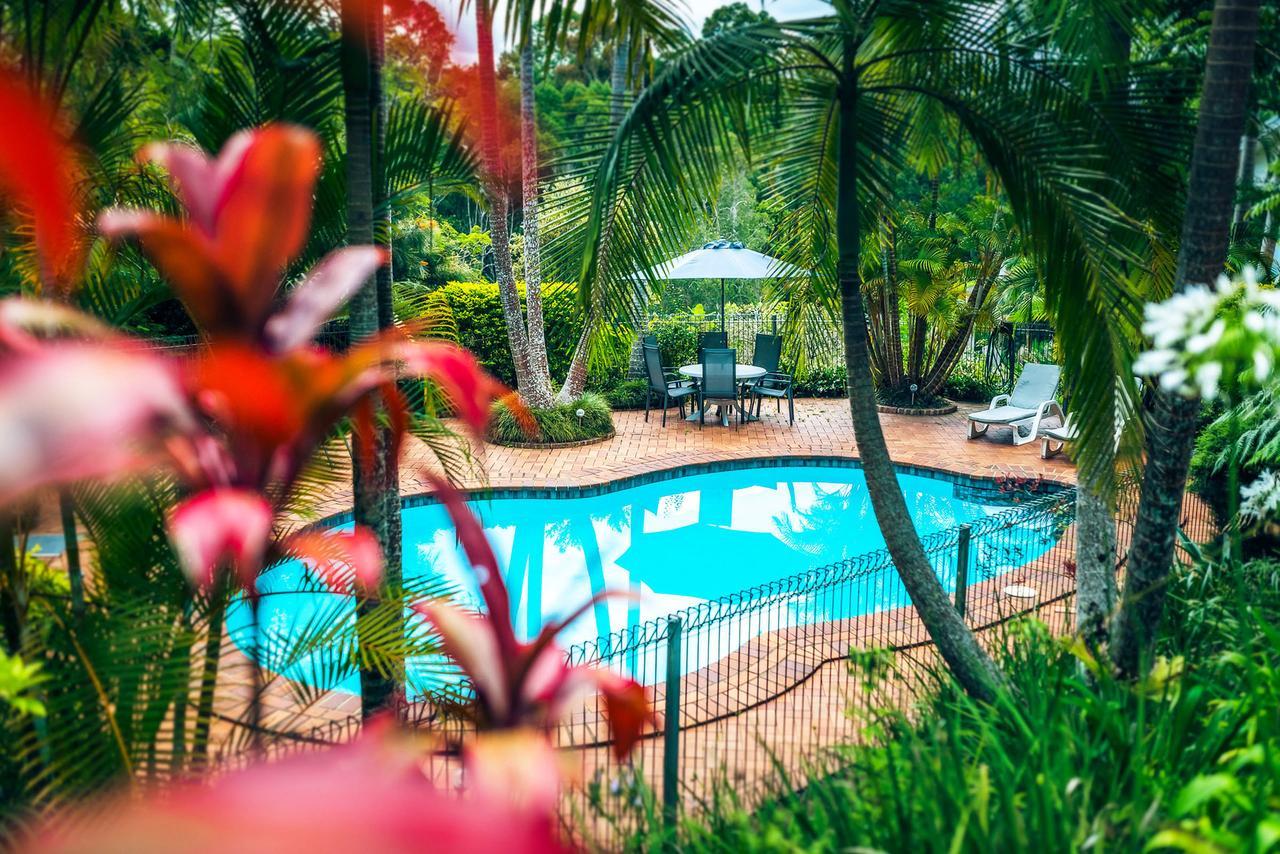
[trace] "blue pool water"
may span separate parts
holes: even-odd
[[[586,641],[713,599],[882,548],[885,544],[874,518],[862,471],[857,468],[792,464],[692,474],[583,497],[503,497],[472,502],[496,551],[511,593],[514,625],[521,636],[532,637],[546,622],[569,612],[599,590],[633,591],[636,597],[603,602],[573,623],[560,637],[564,646]],[[269,570],[260,581],[262,633],[260,662],[291,679],[355,693],[359,683],[344,651],[314,644],[309,655],[290,654],[291,640],[323,631],[354,616],[352,599],[323,591],[298,562],[288,562]],[[404,574],[407,583],[449,582],[465,605],[479,607],[479,593],[442,506],[427,504],[406,508],[403,515]],[[1010,510],[996,495],[968,490],[948,480],[904,473],[898,476],[918,532],[927,534]],[[800,597],[788,603],[788,619],[800,625],[904,606],[909,600],[897,577],[886,573],[885,580],[837,606]],[[983,555],[983,565],[999,574],[1033,559],[1051,547],[1057,532],[1048,528],[1023,532],[1016,555]],[[426,656],[408,661],[409,690],[414,694],[448,677],[440,659]],[[239,601],[229,612],[230,635],[243,649],[250,649],[252,623],[248,606]],[[940,557],[935,568],[948,591],[955,585],[953,562]]]

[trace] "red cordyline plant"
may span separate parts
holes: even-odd
[[[612,732],[614,753],[620,760],[629,754],[653,716],[645,689],[638,683],[607,670],[567,664],[565,654],[555,643],[556,636],[570,623],[593,606],[604,594],[597,595],[561,620],[547,625],[531,643],[517,639],[510,621],[510,600],[499,566],[481,525],[452,485],[436,479],[434,487],[454,522],[458,540],[477,576],[487,614],[470,614],[438,600],[419,603],[413,607],[439,631],[446,652],[455,660],[469,678],[474,692],[477,727],[489,730],[550,727],[576,703],[599,692]]]
[[[459,347],[394,334],[360,343],[339,357],[311,346],[316,330],[384,260],[374,247],[343,248],[321,261],[285,299],[277,296],[280,277],[305,241],[320,153],[314,136],[302,129],[276,126],[234,136],[216,160],[184,145],[153,145],[143,154],[168,170],[188,214],[184,220],[141,211],[108,211],[99,222],[104,235],[136,237],[185,304],[209,343],[193,360],[174,361],[62,304],[26,299],[0,300],[0,508],[48,485],[169,468],[191,491],[169,516],[169,532],[186,573],[202,587],[226,569],[251,596],[258,572],[273,559],[291,553],[305,558],[336,587],[376,584],[382,555],[364,530],[331,535],[305,531],[278,543],[273,529],[306,461],[341,418],[354,411],[370,448],[369,397],[380,393],[392,412],[393,452],[404,432],[404,408],[393,382],[401,376],[429,377],[444,389],[461,419],[476,432],[483,428],[491,403],[505,391]],[[179,837],[190,850],[312,850],[348,841],[389,850],[416,850],[424,844],[479,850],[561,851],[553,817],[559,781],[550,744],[538,733],[585,691],[602,691],[620,757],[629,752],[651,715],[643,687],[617,675],[566,666],[550,627],[531,644],[518,642],[507,619],[507,594],[483,531],[454,489],[437,482],[481,581],[490,615],[477,617],[439,603],[418,604],[476,687],[479,725],[494,732],[468,746],[468,796],[461,802],[445,799],[387,745],[387,732],[376,730],[345,750],[230,775],[211,788],[184,787],[157,802],[147,798],[111,811],[107,824],[56,821],[29,843],[36,849],[167,850]],[[47,116],[11,90],[22,82],[0,77],[0,106],[18,104],[0,151],[0,193],[32,215],[42,267],[65,282],[76,231],[68,182],[20,174],[31,163],[72,175],[68,146],[15,165],[13,137],[56,140]]]
[[[0,304],[0,343],[9,353],[0,372],[0,456],[15,456],[17,464],[0,475],[0,501],[39,485],[100,476],[167,463],[193,493],[170,513],[169,530],[183,567],[199,586],[208,586],[221,568],[228,568],[247,592],[266,563],[287,553],[303,557],[336,586],[377,583],[382,558],[370,533],[362,528],[319,536],[308,532],[277,543],[272,532],[308,460],[340,420],[354,413],[358,440],[368,446],[372,429],[370,397],[380,393],[391,415],[394,454],[408,420],[395,381],[406,376],[430,378],[449,396],[461,418],[474,430],[482,431],[491,403],[506,390],[482,371],[469,352],[445,342],[410,339],[399,331],[357,344],[339,356],[311,344],[318,329],[385,261],[382,249],[364,246],[340,248],[318,263],[282,301],[276,294],[284,268],[301,250],[307,234],[320,154],[315,135],[298,127],[272,126],[234,136],[215,160],[184,144],[158,144],[144,149],[143,156],[167,169],[188,215],[183,220],[147,211],[110,210],[100,216],[101,231],[112,238],[135,236],[187,307],[209,344],[184,363],[158,356],[71,309],[16,299]],[[74,340],[48,334],[71,331]]]

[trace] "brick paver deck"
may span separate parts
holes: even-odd
[[[467,487],[543,487],[590,485],[684,465],[744,458],[820,456],[857,458],[857,448],[845,399],[807,399],[797,401],[797,419],[794,426],[766,408],[762,421],[726,428],[709,421],[705,427],[679,420],[673,408],[664,428],[656,411],[646,423],[643,412],[615,412],[616,436],[598,444],[562,449],[515,449],[462,440],[474,463],[462,481]],[[920,417],[885,414],[881,416],[893,460],[902,464],[986,478],[1009,474],[1066,483],[1074,482],[1074,469],[1065,457],[1041,461],[1038,442],[1013,447],[1009,430],[992,429],[986,438],[966,441],[965,414],[980,407],[962,405],[960,411],[949,415]],[[264,724],[295,732],[308,732],[340,723],[359,711],[358,697],[337,692],[303,701],[284,679],[271,677],[264,692]],[[247,703],[248,661],[228,643],[217,710],[224,720],[240,718]],[[422,472],[439,466],[429,447],[415,439],[408,440],[401,471],[402,495],[430,491]],[[876,637],[881,644],[908,633],[917,636],[922,628],[908,608],[877,616]],[[792,667],[796,660],[776,660],[777,645],[760,638],[730,662],[711,665],[731,678],[742,679],[734,662],[760,663],[760,649],[772,648],[771,666]],[[824,675],[784,701],[793,710],[815,689],[826,693],[846,683],[841,666],[831,675],[829,665],[818,668]],[[350,489],[338,487],[314,509],[322,516],[350,509]],[[822,659],[847,653],[847,643],[838,650],[826,649]],[[889,620],[897,627],[892,637],[879,638]],[[244,743],[242,737],[225,746],[234,751]],[[733,726],[737,730],[757,716],[748,716]],[[795,730],[803,733],[818,725],[811,722]],[[583,738],[580,733],[566,736],[570,741]],[[846,731],[842,724],[830,733]],[[229,738],[232,728],[222,727]]]
[[[843,399],[804,399],[796,401],[797,417],[793,426],[766,406],[762,420],[737,427],[708,423],[704,428],[680,420],[675,409],[670,410],[666,427],[660,426],[661,412],[652,412],[646,424],[643,411],[615,412],[616,436],[598,444],[559,449],[517,449],[467,441],[475,462],[463,483],[472,487],[567,486],[596,484],[683,465],[735,459],[787,456],[825,456],[858,458],[847,402]],[[966,414],[983,407],[963,403],[958,412],[941,416],[918,417],[886,414],[880,416],[893,460],[903,464],[987,478],[1008,474],[1074,484],[1074,467],[1063,455],[1048,461],[1040,460],[1038,442],[1013,447],[1010,429],[992,428],[987,437],[966,441]],[[412,494],[430,491],[420,472],[438,467],[429,448],[413,438],[407,444],[401,470],[401,493]],[[340,490],[318,508],[322,515],[350,509],[349,491]]]

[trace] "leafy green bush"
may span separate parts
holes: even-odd
[[[648,386],[647,380],[640,378],[626,378],[620,376],[605,387],[597,389],[613,410],[639,409],[644,407]]]
[[[1192,487],[1213,509],[1219,522],[1225,521],[1228,515],[1227,474],[1233,458],[1239,459],[1239,481],[1242,486],[1251,483],[1263,470],[1280,468],[1280,421],[1275,415],[1280,395],[1273,389],[1255,395],[1237,406],[1224,412],[1214,411],[1207,414],[1212,420],[1199,432],[1191,461],[1189,474]]]
[[[458,343],[472,352],[486,369],[501,381],[514,387],[515,373],[506,327],[496,284],[485,282],[451,282],[439,290],[447,300],[456,324]],[[582,312],[578,303],[576,286],[568,283],[546,283],[543,290],[543,308],[549,367],[553,378],[563,378],[582,329]]]
[[[980,366],[972,362],[965,362],[958,365],[943,385],[942,396],[953,401],[988,403],[995,396],[1005,391],[1001,384],[987,376]]]
[[[943,673],[936,673],[937,690],[909,714],[892,707],[865,713],[864,739],[841,748],[829,773],[811,777],[799,792],[792,781],[778,781],[778,794],[748,812],[729,787],[680,828],[680,850],[749,851],[777,850],[988,851],[1166,850],[1209,851],[1262,850],[1273,848],[1280,817],[1280,695],[1280,565],[1273,561],[1198,570],[1171,586],[1170,621],[1161,635],[1161,658],[1146,681],[1135,685],[1114,678],[1081,647],[1053,638],[1045,625],[1031,619],[1010,624],[1008,642],[993,645],[1011,685],[992,705],[971,700]],[[641,797],[638,812],[644,828],[631,842],[632,850],[656,849],[665,843],[660,810]],[[892,652],[862,651],[850,666],[870,691],[880,684],[883,669],[897,667]],[[916,681],[915,664],[900,675]],[[1196,632],[1184,631],[1194,611]],[[1203,609],[1210,596],[1216,609]]]
[[[664,366],[670,369],[695,363],[697,359],[697,348],[698,334],[693,327],[684,322],[659,320],[651,328],[650,333],[656,337]]]
[[[810,368],[795,377],[795,395],[799,397],[843,397],[847,395],[847,373],[843,364],[830,367]]]
[[[588,392],[569,404],[560,404],[544,409],[529,409],[536,424],[536,432],[529,433],[519,418],[502,402],[495,404],[489,428],[489,439],[498,444],[543,443],[566,443],[609,436],[614,430],[609,404],[601,395]],[[576,414],[579,409],[584,410],[581,418]]]

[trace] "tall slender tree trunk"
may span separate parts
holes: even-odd
[[[66,558],[70,600],[72,615],[77,619],[83,616],[85,605],[85,597],[83,573],[80,558],[77,527],[73,499],[68,489],[64,488],[58,490],[59,507],[64,538],[64,551]]]
[[[374,123],[372,155],[374,164],[373,205],[375,220],[375,242],[384,248],[389,260],[392,248],[392,219],[388,199],[390,192],[386,170],[386,130],[389,113],[389,104],[384,83],[385,33],[385,13],[382,1],[370,4],[370,110]],[[399,491],[399,459],[389,451],[393,445],[390,424],[381,425],[377,445],[381,468],[379,486],[385,530],[385,541],[379,541],[384,555],[383,589],[397,592],[402,585],[402,509]],[[389,675],[368,667],[361,675],[363,712],[366,716],[394,705],[397,689],[404,683],[404,662],[398,660]],[[393,269],[389,263],[378,268],[375,274],[379,330],[386,330],[395,326]]]
[[[882,381],[887,389],[897,388],[902,382],[903,360],[901,333],[901,308],[898,287],[898,267],[896,251],[896,230],[887,220],[885,224],[888,231],[885,265],[885,312],[884,347],[887,369]]]
[[[587,380],[587,364],[590,342],[596,321],[598,308],[596,300],[592,300],[582,330],[576,344],[564,382],[557,396],[557,400],[562,403],[570,402],[582,394]],[[630,39],[623,37],[616,46],[611,71],[610,123],[612,128],[618,128],[625,113],[627,74],[630,51]],[[613,226],[613,215],[611,207],[602,229],[596,276],[598,281],[602,280],[608,269],[609,250]]]
[[[880,424],[868,355],[868,334],[859,273],[860,244],[856,162],[857,140],[857,79],[852,69],[854,48],[847,43],[840,92],[840,117],[838,150],[836,231],[838,246],[838,273],[851,415],[859,453],[876,518],[894,562],[921,620],[958,682],[971,696],[990,701],[1003,681],[1002,674],[981,647],[952,604],[938,580],[915,531]]]
[[[1076,512],[1076,629],[1090,649],[1099,656],[1105,651],[1109,637],[1108,629],[1116,603],[1116,533],[1112,485],[1117,444],[1111,447],[1107,466],[1094,468],[1094,475],[1081,470],[1077,489]],[[1127,104],[1129,96],[1129,63],[1133,40],[1127,22],[1114,15],[1107,15],[1102,53],[1106,66],[1105,83],[1107,97]]]
[[[1106,497],[1087,484],[1079,484],[1076,498],[1076,578],[1077,586],[1076,605],[1077,631],[1085,640],[1091,650],[1097,651],[1106,647],[1108,623],[1111,618],[1116,596],[1116,530],[1110,504]]]
[[[480,96],[481,157],[484,175],[484,187],[489,209],[490,232],[500,299],[513,358],[518,390],[528,399],[537,394],[531,370],[528,334],[513,269],[508,218],[509,208],[506,181],[500,155],[499,121],[493,39],[491,0],[477,0],[476,5],[478,83]]]
[[[1211,282],[1222,271],[1227,251],[1242,136],[1258,31],[1259,0],[1217,0],[1214,10],[1187,195],[1187,203],[1175,276],[1175,291],[1182,291],[1192,285]],[[1123,604],[1112,629],[1111,657],[1122,676],[1138,677],[1147,666],[1163,611],[1167,581],[1174,558],[1175,540],[1200,402],[1157,390],[1147,420],[1147,459],[1130,552]]]
[[[549,407],[552,401],[543,309],[539,220],[539,162],[537,140],[535,92],[535,74],[532,38],[528,38],[520,53],[522,177],[525,292],[531,387],[528,397],[532,406]]]
[[[341,7],[342,42],[341,50],[346,146],[346,186],[347,242],[350,246],[374,244],[375,139],[373,89],[376,59],[373,47],[371,4],[355,0],[343,0]],[[367,467],[356,453],[353,468],[353,521],[370,528],[385,553],[394,546],[388,527],[386,494],[386,462],[381,431],[375,431],[375,454]],[[349,339],[356,342],[376,334],[380,325],[377,278],[372,276],[349,302]],[[361,668],[362,711],[367,717],[382,708],[388,693],[386,681],[379,673]],[[362,597],[357,606],[357,635],[359,639],[368,616],[377,606],[377,594]]]

